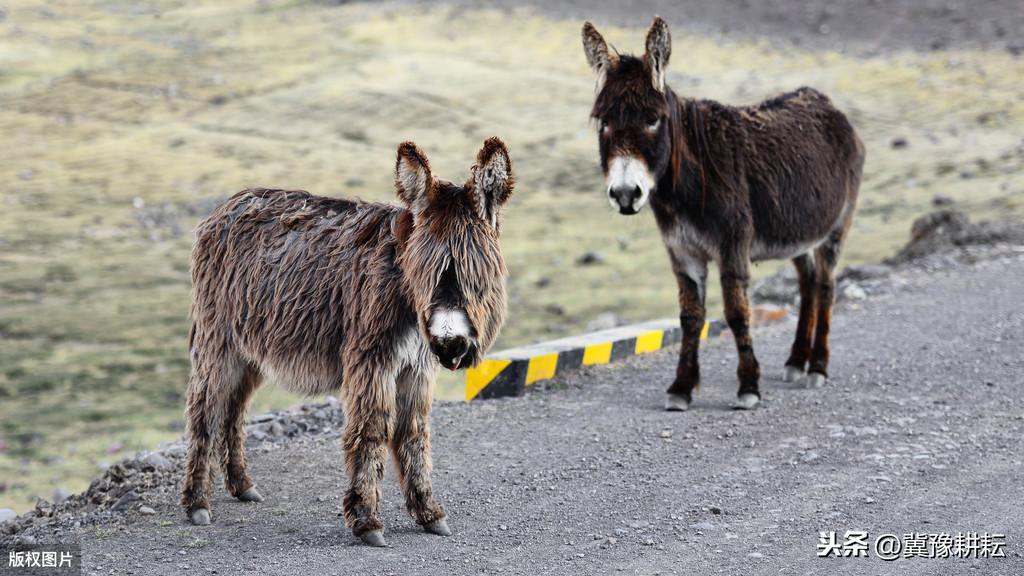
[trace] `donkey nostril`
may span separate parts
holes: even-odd
[[[641,187],[638,185],[634,188],[631,200],[632,201],[634,201],[642,197],[642,191]]]
[[[465,355],[469,347],[468,341],[465,338],[459,337],[454,340],[451,346],[451,356],[453,360],[459,360]]]

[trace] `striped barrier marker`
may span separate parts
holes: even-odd
[[[681,341],[681,331],[678,320],[661,320],[627,326],[506,350],[488,355],[479,365],[466,371],[465,400],[483,399],[523,395],[528,387],[539,381],[546,380],[578,369],[582,366],[611,363],[635,355],[652,352]],[[724,324],[718,320],[705,323],[701,335],[701,340],[716,336],[724,330]]]

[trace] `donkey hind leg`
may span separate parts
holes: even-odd
[[[221,468],[224,473],[225,488],[233,496],[242,502],[263,502],[262,497],[248,474],[244,443],[245,439],[245,417],[250,399],[261,383],[261,375],[257,368],[248,365],[232,389],[223,391],[225,396],[220,403],[224,408],[220,442]]]
[[[397,388],[396,417],[391,448],[398,472],[401,487],[404,494],[408,511],[427,532],[443,536],[450,536],[451,532],[447,525],[445,511],[433,496],[431,478],[432,467],[429,422],[431,406],[433,373],[407,368],[399,376],[396,383]]]
[[[786,362],[783,378],[784,382],[797,382],[803,378],[807,362],[810,357],[816,319],[816,277],[815,264],[811,253],[806,253],[793,259],[793,263],[797,271],[799,284],[800,300],[799,317],[795,336],[789,358]]]
[[[350,484],[343,501],[345,523],[364,543],[375,546],[387,546],[383,534],[384,526],[378,514],[380,495],[379,485],[383,478],[387,454],[387,446],[392,436],[395,407],[395,372],[385,370],[377,362],[361,358],[350,363],[352,368],[346,368],[344,378],[345,391],[344,396],[346,419],[342,441],[345,454],[346,468]]]
[[[236,388],[244,374],[244,367],[239,359],[222,357],[212,358],[205,354],[196,354],[193,359],[193,366],[187,391],[186,420],[188,447],[183,488],[180,502],[193,524],[205,525],[210,523],[210,500],[212,489],[214,469],[211,464],[211,457],[217,441],[218,424],[222,421],[225,406],[218,404],[220,392]]]
[[[808,372],[804,382],[806,387],[815,388],[824,386],[828,378],[829,348],[829,336],[832,308],[834,300],[835,280],[834,273],[844,238],[851,222],[848,217],[840,227],[832,231],[824,243],[817,248],[815,253],[816,299],[817,312],[813,347],[811,353]]]
[[[692,394],[700,385],[699,353],[700,337],[705,321],[705,301],[707,268],[706,263],[691,256],[670,250],[673,271],[678,281],[681,334],[680,352],[675,380],[667,390],[666,411],[686,411],[692,403]]]
[[[737,371],[739,386],[737,398],[734,407],[738,409],[752,409],[760,403],[759,381],[760,377],[760,367],[753,350],[752,337],[750,333],[750,310],[746,289],[749,282],[749,266],[746,261],[737,258],[730,262],[723,262],[721,280],[726,320],[735,340],[739,359]]]

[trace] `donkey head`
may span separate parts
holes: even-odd
[[[619,54],[609,47],[601,35],[589,21],[584,24],[582,31],[584,49],[589,63],[597,76],[596,97],[591,115],[599,123],[599,144],[602,168],[606,177],[607,193],[611,205],[623,215],[636,214],[646,202],[669,165],[671,151],[670,110],[666,97],[665,72],[671,52],[671,39],[667,23],[656,16],[647,34],[645,55],[641,58]]]
[[[511,195],[514,183],[507,147],[497,138],[489,138],[479,152],[466,182],[461,185],[433,177],[426,156],[411,142],[400,144],[395,175],[397,194],[411,212],[411,226],[405,246],[397,260],[402,271],[405,292],[415,308],[420,329],[428,341],[432,352],[444,367],[452,370],[469,367],[477,363],[493,342],[505,318],[506,304],[505,278],[506,270],[499,244],[501,208]]]

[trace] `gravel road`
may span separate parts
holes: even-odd
[[[662,391],[675,366],[672,352],[653,353],[620,364],[585,370],[518,399],[438,405],[434,411],[435,489],[447,507],[455,535],[447,539],[424,534],[404,512],[392,470],[385,482],[383,511],[390,548],[376,549],[358,545],[338,517],[344,480],[336,425],[284,441],[250,438],[252,471],[267,501],[258,505],[234,502],[217,486],[212,527],[190,527],[175,502],[181,455],[175,453],[164,476],[135,475],[135,494],[125,513],[107,514],[101,523],[78,530],[88,574],[604,574],[1024,574],[1024,487],[1020,441],[1024,428],[1024,401],[1020,397],[1024,362],[1017,337],[1024,329],[1020,287],[1024,281],[1024,252],[1017,248],[993,260],[932,269],[902,268],[891,277],[888,290],[838,310],[833,327],[833,379],[826,389],[804,390],[778,380],[793,326],[779,323],[756,331],[755,346],[766,372],[764,405],[751,413],[728,410],[734,392],[734,351],[727,337],[709,343],[702,353],[705,382],[690,413],[662,412]],[[816,558],[819,531],[880,533],[1006,533],[1006,559],[910,559],[886,562],[872,558]]]

